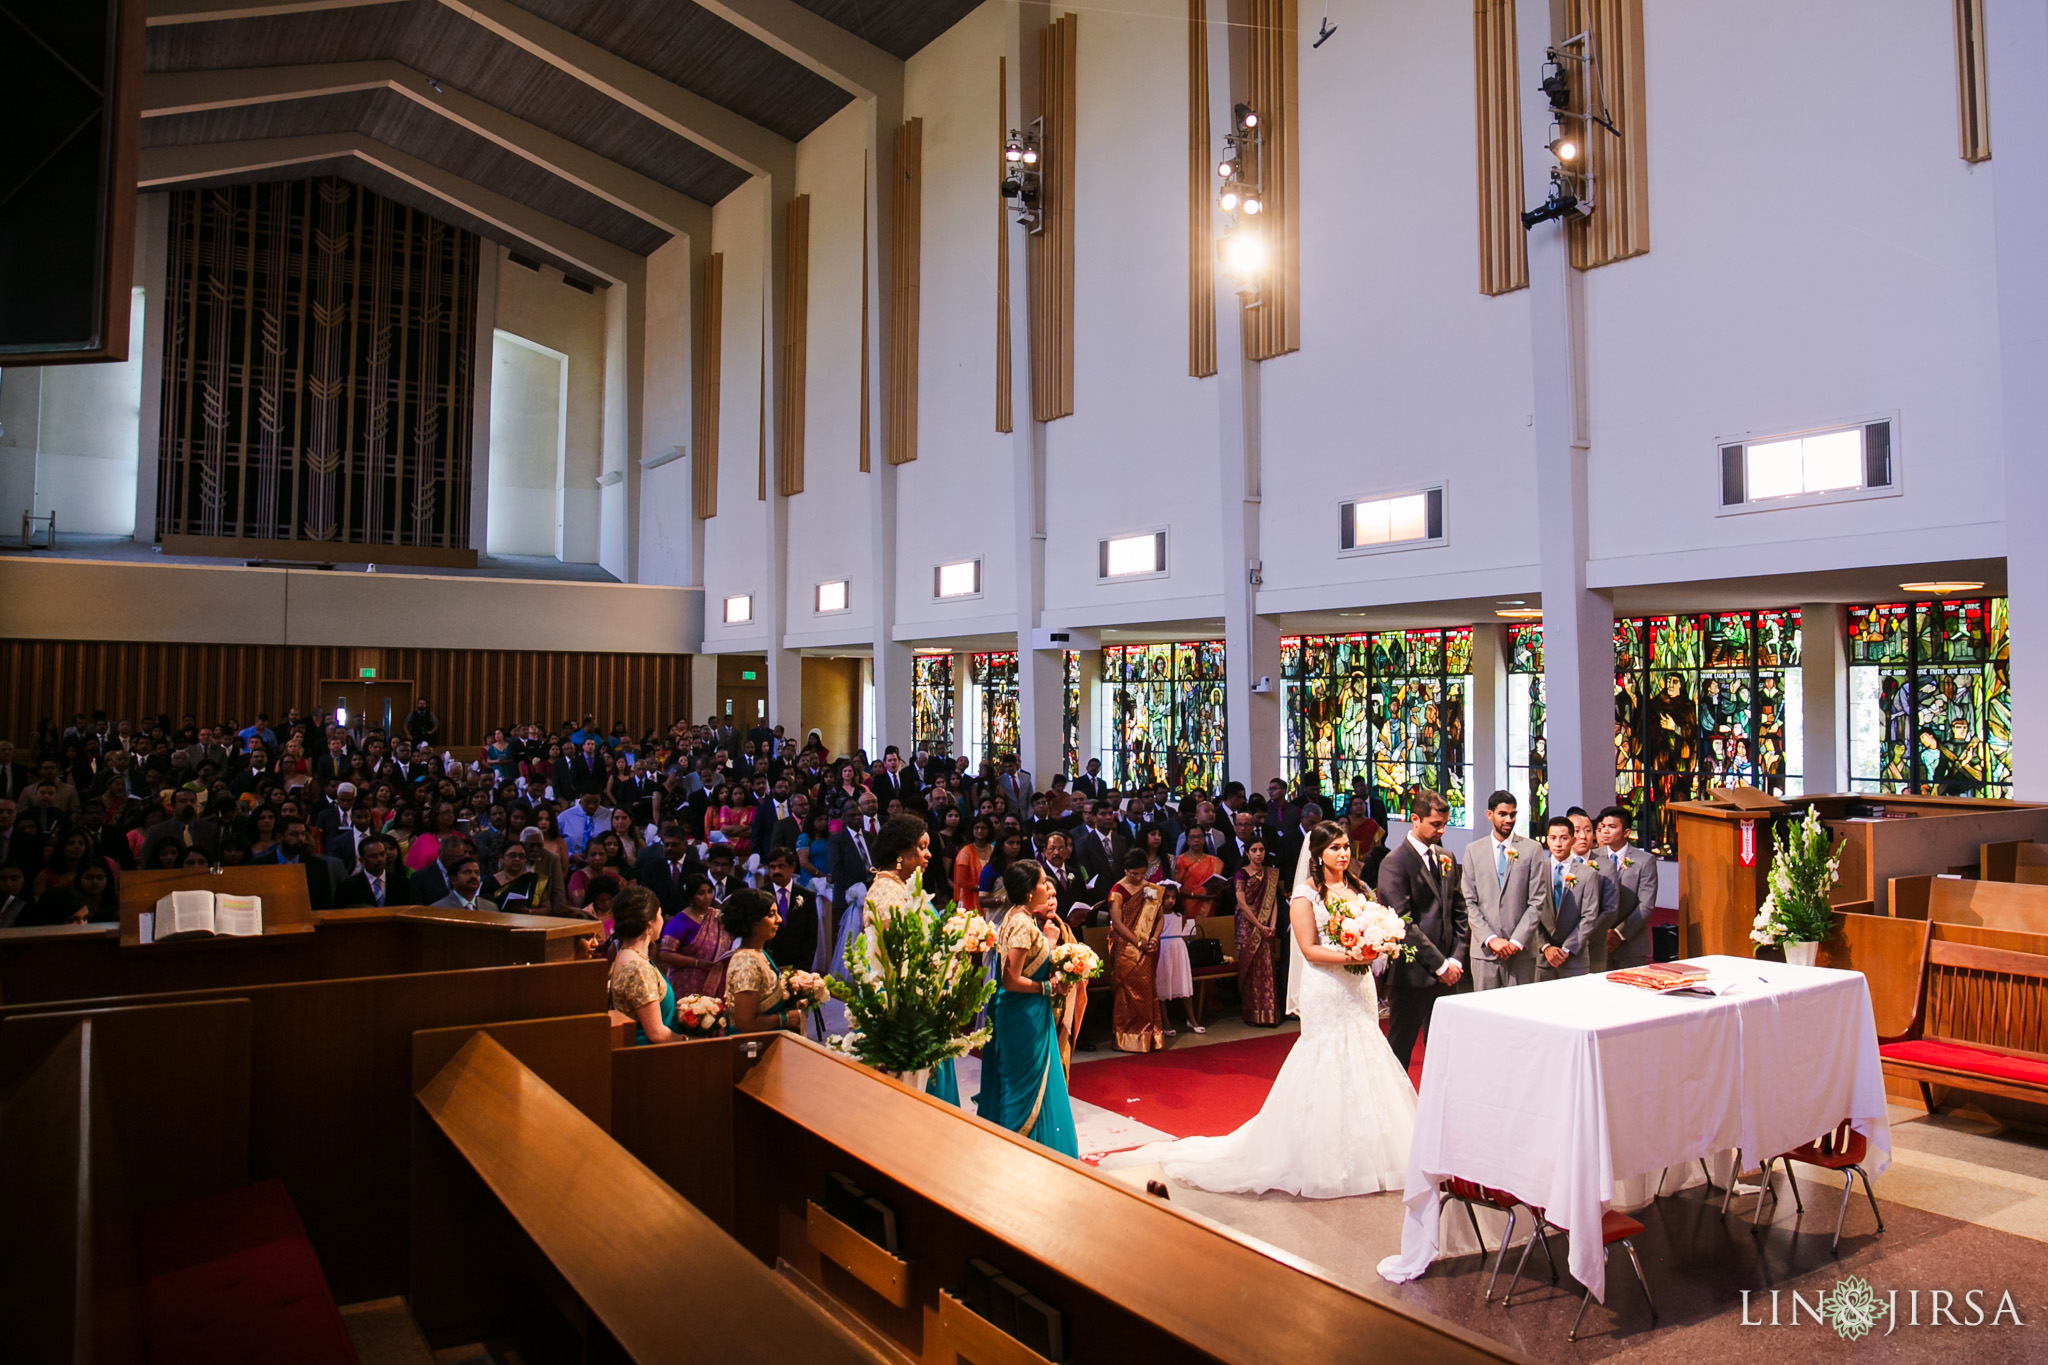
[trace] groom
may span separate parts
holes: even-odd
[[[1457,986],[1463,975],[1462,961],[1468,950],[1467,916],[1455,863],[1440,844],[1450,814],[1447,801],[1433,790],[1417,789],[1410,798],[1410,833],[1383,861],[1378,875],[1377,896],[1408,921],[1406,942],[1412,953],[1408,961],[1393,964],[1388,971],[1391,1015],[1390,1046],[1405,1070],[1418,1037],[1426,1031],[1436,1000]]]

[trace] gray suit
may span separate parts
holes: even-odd
[[[1539,957],[1534,974],[1537,981],[1583,975],[1590,970],[1589,947],[1602,905],[1601,876],[1588,862],[1574,856],[1566,866],[1566,875],[1573,880],[1562,888],[1562,901],[1553,901],[1553,862],[1547,854],[1532,870],[1529,883],[1530,907],[1537,915],[1537,941],[1528,946]],[[1545,946],[1557,946],[1568,956],[1564,965],[1554,968],[1539,959]]]
[[[1543,864],[1548,855],[1542,845],[1522,835],[1512,836],[1508,846],[1511,854],[1505,881],[1499,876],[1495,839],[1489,834],[1468,844],[1464,854],[1462,887],[1470,928],[1469,966],[1475,991],[1531,982],[1538,959],[1537,912],[1528,890],[1532,869]],[[1493,938],[1506,938],[1522,945],[1523,951],[1506,961],[1497,960],[1486,945]]]
[[[1639,966],[1651,961],[1652,949],[1649,921],[1657,905],[1659,871],[1656,856],[1630,844],[1619,851],[1619,856],[1603,848],[1595,851],[1593,859],[1603,878],[1616,888],[1617,899],[1612,927],[1619,929],[1625,940],[1609,957],[1609,966],[1616,969]],[[1601,942],[1604,948],[1604,925]]]

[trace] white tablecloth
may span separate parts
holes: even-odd
[[[1621,1181],[1738,1147],[1751,1165],[1831,1132],[1845,1117],[1870,1140],[1872,1177],[1889,1165],[1890,1143],[1884,1087],[1867,982],[1861,973],[1714,955],[1693,960],[1720,979],[1738,983],[1728,996],[1658,995],[1592,975],[1442,999],[1434,1010],[1411,1151],[1401,1252],[1379,1263],[1379,1274],[1396,1283],[1422,1275],[1439,1252],[1439,1183],[1452,1175],[1513,1192],[1570,1233],[1568,1269],[1604,1303],[1605,1259],[1599,1227]]]

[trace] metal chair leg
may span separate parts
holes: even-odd
[[[1736,1187],[1740,1182],[1742,1167],[1742,1151],[1738,1147],[1735,1151],[1735,1157],[1728,1183],[1724,1191],[1722,1214],[1725,1217],[1729,1210]]]
[[[1494,1265],[1487,1284],[1484,1300],[1490,1303],[1499,1272],[1512,1239],[1512,1235],[1519,1211],[1511,1208],[1508,1212],[1508,1220],[1500,1250],[1495,1259]]]
[[[1704,1157],[1700,1157],[1699,1162],[1704,1180],[1710,1190],[1717,1188],[1712,1179],[1710,1169]]]
[[[1518,1258],[1516,1269],[1512,1276],[1509,1288],[1503,1299],[1503,1308],[1511,1307],[1513,1296],[1519,1285],[1519,1280],[1527,1260],[1531,1244],[1541,1238],[1541,1223],[1539,1219],[1537,1231],[1532,1236],[1529,1243],[1525,1243],[1522,1253]]]
[[[1550,1229],[1546,1221],[1538,1211],[1536,1214],[1537,1230],[1550,1272],[1550,1282],[1553,1286],[1557,1284],[1559,1279],[1557,1264],[1550,1249],[1548,1240]]]
[[[1875,1201],[1874,1192],[1868,1174],[1859,1165],[1849,1168],[1862,1177],[1867,1196],[1877,1225],[1877,1231],[1881,1234],[1884,1230],[1881,1214]]]
[[[1771,1172],[1774,1158],[1765,1160],[1761,1169],[1761,1177],[1765,1191],[1770,1192],[1775,1203],[1776,1197],[1774,1187],[1771,1183]],[[1761,1210],[1764,1204],[1763,1192],[1760,1191],[1753,1211],[1752,1228],[1753,1233],[1759,1230]]]
[[[1658,1319],[1658,1313],[1647,1283],[1647,1278],[1632,1240],[1625,1239],[1620,1243],[1628,1251],[1630,1259],[1644,1293],[1646,1301],[1650,1309],[1652,1323],[1654,1326]]]
[[[1788,1158],[1785,1163],[1787,1178],[1795,1198],[1795,1205],[1798,1212],[1803,1216],[1803,1198],[1801,1197],[1796,1176],[1796,1165]]]
[[[1843,1171],[1844,1185],[1834,1238],[1831,1244],[1831,1255],[1838,1255],[1839,1242],[1846,1213],[1846,1208],[1852,1194],[1854,1182],[1854,1167]]]
[[[1590,1302],[1591,1292],[1589,1287],[1584,1296],[1571,1328],[1568,1333],[1568,1341],[1575,1341],[1577,1329],[1587,1306]]]
[[[1476,1239],[1478,1243],[1483,1265],[1487,1252],[1476,1216],[1476,1212],[1472,1203],[1468,1201],[1462,1201],[1467,1212],[1470,1223]]]

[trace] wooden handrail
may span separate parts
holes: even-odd
[[[1286,1356],[1291,1359],[1357,1359],[1368,1341],[1375,1362],[1520,1359],[1508,1348],[1420,1312],[1386,1288],[1350,1289],[1331,1282],[1308,1263],[1154,1198],[795,1036],[778,1035],[736,1089],[871,1169],[1215,1359],[1248,1362],[1273,1360],[1275,1317],[1243,1310],[1246,1304],[1285,1305]]]
[[[2048,957],[1985,946],[1936,940],[1930,945],[1929,960],[1932,965],[1964,970],[1991,972],[2006,975],[2048,979]]]
[[[639,1362],[700,1361],[707,1345],[721,1343],[728,1354],[817,1362],[875,1360],[856,1339],[687,1202],[485,1033],[478,1033],[417,1095],[420,1106],[629,1357]]]

